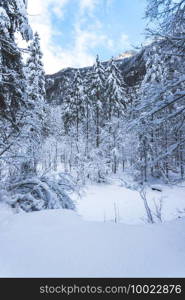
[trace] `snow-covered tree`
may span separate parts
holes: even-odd
[[[67,97],[65,98],[64,107],[64,116],[65,122],[68,128],[71,125],[75,125],[76,129],[75,136],[77,141],[78,141],[79,135],[79,129],[80,123],[82,120],[84,116],[84,92],[83,83],[81,75],[79,71],[77,71],[74,78],[72,85],[72,89],[70,86],[69,88]]]
[[[148,29],[149,33],[160,39],[164,39],[174,55],[176,56],[180,55],[184,55],[185,47],[185,24],[184,20],[185,8],[185,0],[176,1],[172,0],[147,0],[148,4],[146,11],[146,16],[151,22],[151,26],[149,30]],[[152,26],[153,22],[155,26]]]
[[[118,116],[119,118],[119,115],[124,113],[124,111],[126,108],[127,99],[126,94],[124,87],[125,85],[123,81],[123,78],[120,71],[116,65],[113,59],[111,59],[106,70],[106,77],[107,75],[106,84],[106,107],[108,118],[108,120],[111,120],[112,116]]]
[[[166,48],[164,43],[154,43],[145,50],[146,68],[146,73],[143,79],[137,95],[137,102],[133,111],[133,116],[132,123],[139,137],[138,152],[136,163],[137,168],[141,171],[141,181],[147,181],[150,176],[155,177],[162,177],[168,182],[170,173],[179,172],[174,164],[176,154],[182,147],[183,140],[181,137],[181,142],[174,137],[180,134],[177,129],[179,125],[182,131],[183,123],[183,99],[181,90],[183,90],[181,68],[183,63],[178,64],[178,60],[174,60],[174,55],[166,54],[165,50]],[[183,167],[181,162],[181,171],[183,174]]]
[[[27,61],[25,69],[26,76],[27,82],[27,116],[26,121],[24,125],[24,129],[25,139],[27,142],[26,156],[26,161],[22,165],[22,173],[29,172],[36,173],[40,152],[43,137],[44,133],[44,122],[46,122],[45,117],[45,75],[43,67],[42,58],[42,53],[40,49],[40,41],[39,34],[35,33],[33,40],[29,48],[30,55]]]
[[[45,98],[45,74],[42,59],[43,55],[40,48],[40,38],[37,32],[36,32],[34,36],[33,40],[30,46],[29,47],[30,56],[27,61],[26,69],[28,84],[29,85],[28,90],[29,101],[36,102],[43,102]]]
[[[18,149],[21,137],[23,125],[25,121],[26,117],[27,106],[26,79],[21,56],[21,52],[16,43],[15,38],[15,34],[17,33],[21,34],[22,38],[27,41],[32,38],[32,32],[28,24],[26,9],[26,1],[20,0],[8,0],[6,1],[0,1],[0,157],[6,156],[5,160],[8,162],[9,156],[13,157],[15,161],[16,153],[16,146]]]
[[[99,56],[97,56],[95,66],[94,64],[93,69],[91,75],[91,81],[89,89],[89,95],[93,107],[94,115],[93,119],[94,118],[96,129],[96,146],[97,148],[100,146],[101,140],[100,142],[101,130],[102,125],[103,127],[104,114],[103,109],[105,101],[105,70],[102,64],[99,59]]]
[[[118,159],[119,155],[118,154],[120,146],[119,141],[120,143],[120,126],[121,120],[126,111],[127,103],[128,102],[126,94],[125,84],[123,80],[123,76],[122,76],[120,71],[113,59],[111,59],[108,64],[106,71],[106,86],[105,97],[104,110],[106,114],[106,125],[104,131],[106,134],[104,142],[106,145],[105,149],[107,148],[108,152],[107,156],[108,156],[111,163],[113,172],[116,173],[118,166]]]
[[[51,127],[46,133],[46,118],[50,119],[49,110],[45,108],[45,76],[42,61],[42,54],[40,50],[40,40],[38,34],[35,34],[32,42],[27,51],[30,55],[25,67],[21,55],[21,50],[18,46],[15,39],[18,33],[27,42],[32,39],[32,32],[28,24],[26,9],[27,0],[12,0],[0,1],[0,170],[1,174],[0,183],[0,188],[6,189],[8,195],[7,202],[12,206],[18,210],[30,211],[50,208],[63,208],[74,209],[74,205],[66,190],[71,190],[73,185],[72,181],[67,179],[67,175],[58,174],[57,178],[41,174],[41,151],[43,147],[44,140],[51,132]]]

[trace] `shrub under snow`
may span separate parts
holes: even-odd
[[[37,177],[27,178],[14,183],[9,186],[9,190],[11,197],[8,203],[18,211],[22,210],[26,212],[37,211],[47,209],[57,209],[61,208],[66,209],[70,209],[75,210],[75,205],[67,193],[75,191],[75,185],[70,177],[67,174],[59,173],[58,178],[45,176],[39,178]]]

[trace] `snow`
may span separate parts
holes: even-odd
[[[10,20],[4,8],[0,6],[0,21],[1,29],[2,27],[5,32],[7,26],[9,28],[10,26]]]
[[[153,191],[148,187],[146,191],[148,203],[153,212],[154,206],[153,198],[157,204],[161,197],[163,201],[162,217],[163,223],[147,224],[144,205],[138,191],[129,189],[121,185],[119,180],[113,180],[111,184],[89,185],[81,198],[76,199],[77,203],[77,212],[63,209],[14,214],[12,210],[1,201],[0,208],[0,277],[120,277],[185,277],[185,218],[177,210],[184,210],[185,206],[184,191],[185,187],[183,183],[178,186],[172,186],[155,184],[151,186],[162,190],[162,192]]]
[[[85,220],[94,221],[114,221],[116,214],[118,222],[122,222],[128,224],[142,224],[146,222],[146,214],[143,201],[140,196],[139,192],[122,186],[118,180],[111,184],[89,185],[85,191],[81,198],[76,199],[78,212]],[[174,186],[172,185],[162,185],[153,184],[152,187],[160,188],[163,192],[153,191],[150,186],[147,189],[147,200],[150,207],[155,214],[155,202],[158,206],[162,200],[162,221],[169,221],[182,216],[185,208],[185,185]]]
[[[76,213],[68,210],[49,210],[39,212],[11,215],[5,222],[0,220],[0,277],[159,277],[176,277],[185,276],[185,241],[184,218],[164,224],[144,225],[128,225],[122,224],[91,222],[82,220]]]
[[[9,217],[11,217],[13,213],[13,211],[8,204],[4,203],[0,201],[0,232],[1,230],[1,224],[6,224],[8,221]]]

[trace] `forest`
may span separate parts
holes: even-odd
[[[105,64],[101,62],[98,54],[94,66],[82,75],[81,69],[77,69],[71,78],[64,78],[64,86],[61,85],[58,93],[63,89],[62,101],[48,101],[46,94],[46,87],[52,84],[52,79],[45,76],[40,45],[40,38],[38,33],[33,34],[28,22],[26,10],[26,1],[1,1],[1,29],[0,62],[1,69],[0,80],[0,105],[1,109],[0,120],[0,158],[1,184],[4,192],[9,194],[11,205],[20,207],[27,211],[71,205],[65,191],[65,187],[74,189],[76,185],[83,185],[87,182],[107,182],[112,174],[118,174],[122,178],[125,172],[141,185],[152,180],[157,179],[166,183],[177,182],[184,179],[184,167],[185,163],[184,152],[185,139],[184,134],[185,119],[184,112],[185,80],[184,73],[184,0],[177,3],[170,1],[149,1],[146,11],[146,16],[150,21],[157,20],[155,27],[147,30],[153,41],[139,52],[144,51],[143,57],[145,66],[144,74],[138,81],[131,84],[126,83],[119,68],[119,62],[113,58]],[[17,32],[27,41],[31,41],[27,49],[20,49],[16,43],[15,36]],[[61,167],[60,179],[53,178],[49,174]],[[28,57],[25,63],[22,57],[26,53]]]
[[[95,199],[94,206],[87,208],[89,214],[94,212],[94,216],[101,212],[100,220],[106,222],[121,223],[121,215],[126,214],[127,207],[121,208],[116,201],[116,191],[132,205],[129,213],[134,223],[157,223],[180,218],[185,214],[184,190],[179,191],[185,181],[185,31],[185,0],[147,0],[145,15],[148,25],[146,35],[150,42],[133,51],[130,57],[124,58],[113,57],[106,61],[102,61],[99,54],[95,57],[93,67],[61,69],[58,73],[49,75],[45,72],[40,42],[44,37],[33,31],[29,23],[26,0],[0,0],[0,212],[4,216],[4,207],[24,219],[25,225],[29,220],[24,213],[29,213],[53,209],[59,221],[60,208],[64,215],[60,222],[64,222],[67,217],[66,209],[76,211],[80,214],[78,209],[80,198],[85,198],[88,186],[92,194],[99,188],[102,194]],[[109,218],[105,208],[101,208],[101,201],[106,201],[112,194],[113,215]],[[32,214],[29,217],[45,224],[44,215]],[[21,47],[17,41],[17,36],[27,43],[28,47]],[[131,199],[137,192],[142,202],[136,201],[132,203]],[[167,191],[164,198],[173,197],[173,201],[164,200],[161,195],[163,191]],[[111,276],[126,274],[121,271],[107,274]],[[158,202],[150,196],[154,190],[158,198]],[[153,235],[159,237],[156,226]],[[71,272],[67,275],[75,276],[80,273]],[[69,215],[69,223],[73,224],[72,215]],[[134,271],[125,275],[139,275]],[[113,182],[119,182],[119,187],[114,187]],[[141,274],[150,275],[147,269]],[[151,275],[161,274],[158,270]],[[133,234],[128,228],[128,236]],[[58,273],[47,271],[49,275]],[[47,216],[53,217],[50,210]],[[99,272],[105,276],[106,272]],[[167,262],[164,268],[168,269]],[[90,276],[96,274],[89,272]],[[53,234],[50,227],[49,232]]]

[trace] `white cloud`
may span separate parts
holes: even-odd
[[[54,73],[66,67],[81,67],[91,65],[94,63],[95,58],[92,50],[96,47],[101,46],[113,50],[119,45],[123,45],[125,47],[128,41],[128,36],[122,35],[119,41],[115,42],[106,34],[103,31],[101,22],[95,17],[95,8],[100,4],[100,0],[73,0],[73,5],[77,5],[76,15],[74,19],[73,30],[70,39],[71,41],[69,46],[63,45],[57,45],[53,40],[54,35],[62,34],[63,28],[60,33],[58,29],[54,28],[52,21],[53,17],[60,18],[60,19],[65,17],[65,13],[72,0],[28,0],[28,12],[31,25],[34,31],[38,31],[41,38],[41,47],[44,55],[43,60],[46,73]],[[110,3],[110,0],[106,0]]]
[[[74,35],[73,45],[70,49],[66,49],[58,46],[58,47],[54,46],[50,47],[49,51],[46,49],[45,55],[49,58],[49,61],[52,61],[52,67],[55,71],[67,67],[82,67],[94,64],[95,56],[91,54],[90,50],[97,46],[102,45],[108,44],[112,46],[112,42],[107,36],[103,34],[99,34],[95,31],[86,30],[81,28],[80,24],[78,22],[75,24],[73,36]],[[49,65],[49,70],[51,67]]]
[[[121,34],[119,42],[120,47],[124,49],[126,48],[130,48],[130,44],[128,35],[124,34]]]
[[[28,12],[30,21],[33,31],[37,31],[40,35],[41,39],[41,47],[44,55],[43,60],[46,72],[47,73],[53,73],[61,68],[60,58],[57,54],[55,50],[55,46],[53,43],[52,38],[55,33],[57,34],[53,27],[51,17],[53,13],[57,17],[62,18],[64,13],[64,8],[69,2],[69,0],[28,0]]]
[[[39,15],[45,19],[44,13],[47,13],[48,15],[49,11],[48,8],[51,7],[51,10],[54,11],[57,9],[57,11],[62,11],[62,10],[67,3],[69,3],[69,0],[33,0],[28,0],[28,12],[30,15],[34,15],[38,16]]]
[[[92,14],[93,13],[95,8],[98,3],[98,0],[79,0],[80,11],[82,15],[83,14],[86,12],[90,14]]]
[[[94,11],[99,0],[76,0],[78,4],[78,10],[76,14],[76,20],[74,20],[74,29],[71,34],[73,39],[71,46],[67,48],[54,44],[53,39],[53,35],[58,33],[54,29],[51,19],[52,13],[57,17],[63,17],[64,10],[66,6],[72,0],[28,0],[28,11],[31,25],[34,31],[38,31],[41,37],[41,47],[44,55],[43,60],[46,72],[47,73],[53,73],[58,71],[63,68],[70,67],[81,67],[94,64],[94,55],[92,55],[90,50],[99,45],[104,45],[105,43],[109,46],[112,46],[112,41],[104,34],[100,32],[101,24],[94,16]],[[84,28],[87,16],[91,16],[93,19],[93,25],[89,25],[88,28]]]

